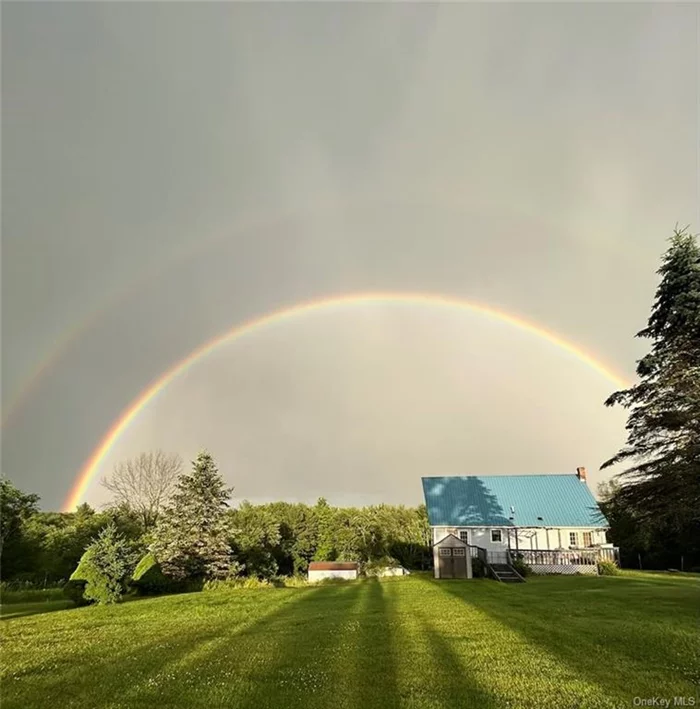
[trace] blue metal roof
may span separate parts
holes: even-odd
[[[607,522],[589,488],[575,474],[553,475],[480,476],[423,477],[422,482],[429,521],[432,526],[501,526],[536,527],[547,526],[570,527],[594,527],[607,526]]]

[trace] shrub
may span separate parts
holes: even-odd
[[[386,556],[378,559],[367,561],[361,564],[360,572],[365,576],[370,577],[380,575],[383,570],[389,568],[398,568],[402,566],[400,562],[391,557]]]
[[[530,575],[531,571],[530,567],[525,563],[521,556],[518,556],[513,559],[511,564],[515,571],[519,573],[523,577]]]
[[[164,574],[153,553],[150,552],[141,558],[134,571],[130,581],[128,585],[140,595],[155,595],[176,592],[181,589],[182,585]]]
[[[92,573],[91,562],[91,552],[89,548],[81,558],[78,565],[66,583],[63,587],[63,594],[78,606],[87,605],[89,601],[84,596],[85,588]]]
[[[118,534],[114,525],[110,523],[99,535],[96,541],[88,547],[64,589],[64,593],[79,606],[87,602],[96,602],[102,604],[112,604],[120,601],[125,589],[125,583],[130,563],[130,548],[123,538]]]
[[[618,575],[620,571],[616,564],[612,561],[608,560],[599,560],[597,563],[598,574],[611,576]]]
[[[232,578],[225,580],[211,580],[204,583],[203,590],[207,591],[249,589],[278,588],[295,588],[309,586],[308,580],[302,576],[296,575],[294,576],[276,576],[270,579],[260,579],[256,577],[242,577]]]
[[[482,560],[477,557],[473,557],[471,561],[472,561],[472,574],[474,578],[485,578],[487,575],[486,567]]]
[[[272,588],[274,584],[265,579],[260,579],[256,577],[243,577],[241,578],[234,578],[222,580],[210,580],[205,582],[202,590],[209,591],[244,589],[251,589]]]

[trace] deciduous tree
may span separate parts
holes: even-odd
[[[174,489],[178,477],[182,470],[182,460],[179,455],[159,451],[143,453],[131,459],[118,463],[110,476],[102,480],[103,486],[113,493],[115,503],[128,507],[139,515],[146,530],[152,528]]]

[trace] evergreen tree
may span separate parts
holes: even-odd
[[[102,530],[96,540],[88,547],[71,579],[72,581],[85,581],[83,596],[86,601],[94,601],[101,604],[112,604],[120,601],[124,592],[127,577],[133,566],[133,556],[129,545],[118,532],[115,524],[111,523]]]
[[[198,580],[225,578],[231,571],[230,523],[227,511],[232,488],[227,488],[211,455],[204,451],[199,453],[191,473],[180,475],[170,504],[159,520],[151,549],[161,566],[163,572],[179,580],[189,579]]]
[[[658,272],[661,278],[648,325],[636,336],[651,340],[650,352],[637,363],[638,384],[611,395],[605,403],[609,406],[618,404],[630,410],[627,426],[627,443],[618,454],[603,464],[602,469],[625,461],[633,464],[618,476],[623,484],[617,494],[625,505],[631,506],[644,523],[688,529],[700,520],[700,250],[696,237],[685,229],[675,231]]]

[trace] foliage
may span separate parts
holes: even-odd
[[[226,487],[213,459],[209,453],[202,451],[194,462],[192,472],[180,475],[170,505],[160,517],[151,550],[159,561],[164,573],[178,580],[206,580],[226,577],[238,570],[232,563],[230,518],[227,512],[231,489]]]
[[[487,571],[486,567],[484,563],[480,558],[476,557],[472,557],[471,561],[472,565],[472,574],[474,578],[483,578],[487,577]]]
[[[142,557],[136,566],[129,582],[129,587],[133,589],[140,595],[154,595],[172,592],[179,590],[179,586],[174,580],[167,577],[163,572],[154,555],[150,551]]]
[[[379,576],[385,569],[394,568],[398,568],[402,566],[396,559],[386,556],[364,562],[360,566],[360,570],[361,574],[368,577]]]
[[[650,352],[637,363],[638,383],[626,390],[615,392],[605,402],[607,406],[620,405],[630,410],[627,426],[627,441],[621,451],[603,464],[604,468],[620,463],[632,463],[619,477],[623,484],[616,494],[619,504],[624,505],[639,522],[651,530],[657,527],[676,528],[681,539],[690,533],[700,521],[700,249],[695,236],[685,230],[676,230],[658,272],[661,277],[648,325],[636,335],[651,341]]]
[[[35,603],[53,601],[63,599],[63,586],[56,586],[44,588],[39,588],[32,585],[0,582],[0,604]]]
[[[516,555],[511,561],[511,566],[523,577],[531,575],[531,569],[525,562],[522,557],[522,555]]]
[[[118,533],[115,525],[111,524],[101,531],[97,539],[88,547],[75,571],[71,576],[66,589],[67,595],[79,603],[83,600],[89,602],[96,602],[100,604],[112,604],[120,601],[125,590],[126,580],[133,565],[133,553],[128,544]]]
[[[18,570],[22,570],[25,547],[23,536],[23,527],[27,520],[37,512],[39,497],[34,494],[26,494],[19,490],[14,484],[4,477],[0,477],[0,561],[4,578],[11,578]]]
[[[238,509],[229,511],[229,518],[232,531],[231,540],[233,554],[248,576],[260,579],[269,579],[278,574],[279,566],[275,553],[281,544],[280,522],[276,520],[271,510],[265,506],[257,508],[247,502],[243,502]]]
[[[99,513],[94,510],[88,505],[83,504],[73,513],[38,512],[24,523],[23,532],[26,564],[22,572],[13,574],[12,578],[27,578],[43,585],[47,583],[56,583],[68,578],[80,559],[85,550],[109,524],[114,524],[120,534],[137,548],[143,531],[139,521],[132,512],[121,507],[111,508]]]
[[[700,637],[689,619],[696,616],[700,580],[681,575],[626,574],[619,577],[534,577],[526,584],[508,586],[486,582],[436,581],[421,573],[405,578],[297,588],[267,588],[231,593],[217,592],[139,600],[126,606],[53,613],[3,621],[2,689],[3,708],[55,709],[57,696],[69,697],[71,706],[101,709],[114,706],[207,709],[214,707],[357,707],[379,709],[409,705],[414,709],[442,707],[496,709],[504,706],[537,709],[632,707],[634,697],[696,696]],[[600,662],[602,647],[611,661]]]
[[[182,460],[178,454],[168,454],[159,450],[155,452],[142,453],[134,458],[118,463],[110,476],[102,480],[102,484],[113,494],[117,505],[133,511],[137,515],[145,531],[151,529],[155,524],[161,511],[167,502],[171,493],[182,470]]]
[[[598,574],[605,576],[612,576],[620,574],[620,570],[615,563],[609,560],[599,560],[597,563]]]
[[[63,587],[63,592],[65,596],[79,606],[88,604],[89,602],[84,595],[86,586],[93,573],[93,568],[91,564],[91,557],[92,553],[89,548],[84,553],[79,562],[77,567]]]

